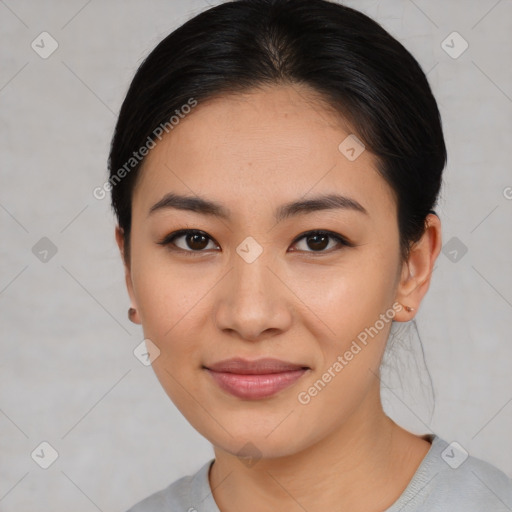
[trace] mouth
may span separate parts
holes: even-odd
[[[268,358],[250,361],[239,358],[234,358],[203,367],[221,389],[239,398],[253,400],[267,398],[292,385],[311,368],[310,367],[275,359]]]

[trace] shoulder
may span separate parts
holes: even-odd
[[[404,502],[403,512],[446,512],[486,512],[490,510],[494,512],[512,512],[512,480],[502,471],[484,460],[470,455],[457,442],[449,443],[437,436],[433,436],[432,446],[402,497]]]
[[[512,512],[512,481],[501,470],[485,461],[473,456],[469,456],[458,468],[452,468],[446,464],[439,472],[432,483],[437,496],[433,496],[433,502],[448,503],[452,506],[451,510],[457,510],[456,506],[467,512],[481,512],[491,510],[495,512]]]
[[[186,475],[175,481],[168,486],[148,496],[131,507],[127,512],[167,512],[173,510],[180,510],[184,512],[199,510],[198,506],[200,502],[205,505],[204,499],[208,494],[209,489],[208,478],[208,472],[213,459],[205,463],[194,475]]]

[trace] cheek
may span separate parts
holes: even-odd
[[[397,261],[392,257],[392,248],[375,245],[368,250],[359,252],[356,258],[348,258],[335,268],[331,267],[318,268],[310,272],[296,273],[302,276],[297,282],[300,298],[314,314],[304,315],[301,319],[307,323],[307,329],[314,334],[318,344],[319,355],[315,371],[301,389],[304,393],[302,404],[310,399],[311,412],[333,407],[348,414],[358,403],[375,381],[394,316],[392,305],[394,300],[394,282]]]
[[[149,250],[146,258],[140,258],[139,263],[132,267],[132,276],[137,303],[143,325],[144,337],[150,339],[158,348],[160,352],[158,356],[152,363],[153,370],[166,393],[175,405],[187,416],[194,410],[190,395],[195,396],[200,394],[197,385],[197,378],[202,360],[201,343],[201,317],[206,315],[204,295],[211,286],[207,276],[194,278],[197,272],[183,271],[183,267],[177,266],[150,255]]]
[[[315,275],[323,293],[318,293],[310,280],[304,278],[299,284],[303,294],[301,298],[316,315],[310,315],[308,329],[316,335],[318,355],[316,369],[300,388],[297,401],[309,417],[323,418],[321,428],[330,428],[346,420],[359,405],[370,388],[375,385],[382,357],[394,314],[392,307],[393,297],[391,291],[393,284],[392,273],[385,264],[361,259],[358,264],[335,272],[329,271],[330,279],[323,279],[321,275]],[[325,411],[336,411],[336,414],[326,415]]]
[[[173,339],[189,325],[191,321],[203,307],[202,298],[214,284],[214,277],[209,271],[201,271],[196,264],[175,263],[164,248],[152,246],[150,242],[146,241],[139,245],[133,255],[132,266],[132,279],[134,291],[145,332],[164,344]]]
[[[302,302],[315,315],[311,315],[311,329],[316,322],[316,330],[322,329],[325,336],[343,342],[353,339],[361,330],[374,324],[381,314],[391,307],[394,299],[395,290],[396,260],[390,256],[390,248],[375,246],[363,251],[359,250],[340,259],[340,263],[336,265],[322,266],[317,265],[305,266],[299,270],[295,269],[287,278],[293,285],[293,289]]]

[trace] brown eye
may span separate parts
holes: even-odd
[[[189,255],[197,255],[203,252],[207,252],[209,241],[214,245],[210,249],[214,249],[218,248],[211,237],[202,231],[191,229],[182,229],[166,236],[162,241],[158,242],[160,245],[167,246],[173,250],[180,251]],[[329,253],[333,251],[327,249],[336,250],[336,245],[340,246],[353,247],[351,243],[343,237],[333,232],[320,230],[316,230],[305,233],[296,239],[293,245],[296,245],[300,241],[305,240],[306,247],[298,250],[302,252],[317,253]],[[335,241],[334,245],[329,245],[331,241]]]
[[[207,237],[202,234],[195,233],[192,233],[184,235],[186,243],[188,247],[194,250],[201,250],[205,248],[208,244]]]
[[[353,246],[349,242],[339,235],[328,231],[317,230],[308,232],[300,236],[294,243],[295,244],[304,239],[306,248],[300,250],[306,252],[332,252],[329,250],[325,250],[329,245],[329,240],[335,240],[338,246]]]
[[[322,250],[328,246],[330,237],[328,235],[320,234],[307,235],[306,240],[309,248],[315,251]]]
[[[202,231],[189,229],[187,230],[181,230],[166,236],[159,244],[166,246],[173,246],[184,252],[191,253],[199,253],[204,251],[208,246],[209,241],[214,242],[211,238]],[[213,248],[216,248],[215,243]],[[180,239],[181,241],[177,243]]]

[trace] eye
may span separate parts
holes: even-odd
[[[184,229],[171,233],[158,242],[159,245],[168,246],[173,250],[177,250],[192,255],[196,255],[206,251],[208,249],[209,241],[213,243],[214,249],[218,247],[212,238],[204,232],[196,229]],[[304,239],[306,242],[306,246],[313,250],[303,249],[298,250],[303,252],[318,253],[332,252],[332,250],[325,250],[329,245],[329,239],[333,240],[340,246],[353,247],[354,245],[342,236],[333,232],[322,230],[315,230],[304,233],[295,239],[293,246]],[[292,252],[298,251],[293,248]],[[331,245],[330,249],[334,249]],[[180,239],[181,242],[177,243]]]
[[[329,239],[335,240],[339,246],[353,247],[353,244],[340,235],[329,231],[321,230],[313,230],[315,231],[310,231],[303,234],[294,241],[295,244],[304,239],[306,242],[306,246],[314,250],[300,249],[305,252],[320,253],[331,252],[331,250],[327,251],[323,249],[329,246]]]
[[[191,229],[182,229],[168,235],[158,243],[161,245],[168,246],[172,245],[178,248],[177,249],[192,255],[195,253],[205,252],[204,249],[208,247],[208,240],[213,241],[207,234],[199,230]],[[181,246],[175,241],[182,239]]]

